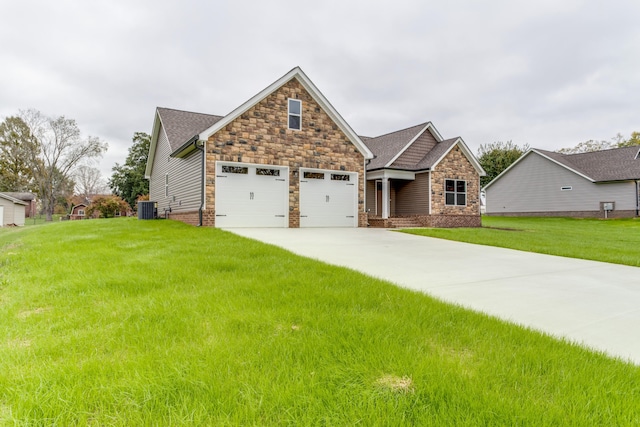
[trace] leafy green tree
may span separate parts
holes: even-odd
[[[128,155],[123,165],[116,164],[112,169],[113,173],[109,181],[109,185],[113,192],[124,199],[127,203],[135,209],[137,197],[149,194],[149,182],[145,177],[145,171],[151,140],[151,136],[143,132],[135,132],[133,138],[133,144],[129,149]]]
[[[19,117],[12,116],[5,119],[0,125],[0,191],[9,191],[13,192],[34,191],[36,188],[33,174],[30,162],[31,152],[37,149],[37,140],[33,135],[28,125]]]
[[[612,148],[615,145],[612,142],[604,140],[599,141],[595,140],[589,140],[580,143],[573,147],[562,148],[562,149],[556,151],[563,154],[576,154],[590,152],[600,151]]]
[[[635,131],[631,133],[631,137],[627,140],[620,141],[617,145],[619,147],[640,146],[640,132]]]
[[[506,142],[499,141],[487,144],[480,145],[478,152],[478,158],[479,162],[485,171],[487,176],[481,177],[481,187],[489,183],[525,153],[530,147],[526,144],[521,147],[510,140]]]
[[[67,198],[64,190],[72,179],[75,167],[84,161],[101,157],[108,145],[96,137],[82,137],[77,124],[74,119],[68,119],[63,116],[55,118],[48,117],[36,110],[21,111],[21,118],[29,127],[32,133],[38,141],[37,148],[31,151],[29,160],[48,221],[52,220],[54,208],[59,197]]]
[[[100,212],[100,217],[107,218],[113,218],[118,213],[128,210],[130,206],[123,199],[118,196],[112,195],[107,196],[99,196],[95,198],[87,209],[86,215],[90,217],[93,216],[94,212]]]

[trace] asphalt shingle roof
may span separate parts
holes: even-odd
[[[172,152],[178,149],[190,139],[211,126],[223,118],[222,116],[191,112],[166,108],[158,107],[157,110],[163,124]]]
[[[366,168],[369,170],[384,168],[391,160],[395,156],[413,139],[417,136],[420,131],[428,124],[424,123],[412,127],[372,138],[360,137],[373,153],[375,157]]]
[[[633,146],[585,153],[573,154],[564,154],[536,149],[540,153],[588,177],[597,182],[615,181],[636,180],[640,179],[640,158],[637,157],[640,150],[640,146]]]

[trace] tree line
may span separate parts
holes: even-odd
[[[96,163],[108,149],[108,144],[97,137],[83,136],[76,121],[63,116],[53,117],[47,116],[36,110],[20,110],[17,115],[6,117],[0,124],[0,192],[36,192],[42,204],[42,211],[51,222],[56,205],[67,205],[67,201],[75,194],[80,200],[111,191],[130,206],[135,207],[136,200],[148,194],[148,181],[143,177],[150,143],[150,136],[142,132],[136,132],[126,160],[123,165],[116,164],[112,169],[113,173],[108,182],[104,182]],[[102,197],[96,201],[94,209],[105,213],[124,205],[114,198]]]

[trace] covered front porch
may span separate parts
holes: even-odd
[[[429,225],[430,205],[430,198],[429,171],[418,172],[384,169],[367,174],[367,209],[370,226],[390,228],[399,227],[416,227]]]

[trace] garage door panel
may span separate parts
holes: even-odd
[[[216,185],[215,189],[216,223],[216,227],[288,227],[288,168],[284,167],[261,165],[233,164],[217,163],[216,168]]]
[[[315,170],[302,170],[300,184],[300,227],[357,227],[357,173]],[[332,175],[338,175],[339,179],[332,179]]]

